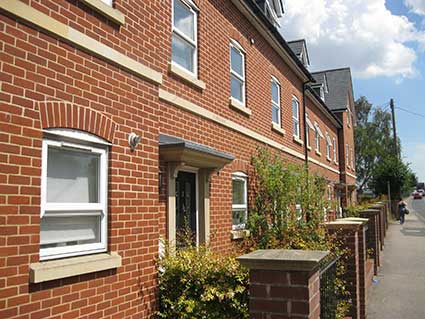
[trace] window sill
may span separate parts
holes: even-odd
[[[198,79],[191,74],[190,73],[179,66],[173,63],[169,63],[169,71],[170,73],[175,75],[189,83],[193,85],[202,90],[206,89],[206,83]]]
[[[316,149],[315,152],[318,156],[322,156],[322,153]]]
[[[331,158],[330,157],[326,157],[326,160],[330,162],[332,162]]]
[[[75,257],[57,260],[34,263],[30,264],[30,270],[29,279],[31,283],[39,283],[52,280],[70,277],[90,273],[111,269],[117,268],[121,266],[121,256],[114,252],[106,253],[91,255]]]
[[[230,107],[231,107],[243,113],[248,116],[250,116],[252,112],[251,111],[251,110],[244,105],[244,104],[237,100],[232,97],[229,98],[229,103]]]
[[[273,130],[280,134],[284,136],[286,133],[286,132],[279,124],[272,122],[272,130]]]
[[[245,229],[241,229],[243,230],[232,230],[231,233],[231,240],[235,240],[247,238],[250,236],[250,231]]]
[[[293,137],[293,141],[301,145],[303,145],[304,144],[302,140],[298,137],[294,135]]]
[[[312,148],[311,147],[307,145],[307,150],[311,151]]]
[[[119,11],[106,4],[100,0],[79,0],[100,14],[120,25],[124,25],[125,23],[125,16]]]

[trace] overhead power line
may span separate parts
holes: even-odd
[[[399,107],[395,107],[395,108],[410,114],[424,118],[425,118],[425,115],[419,113],[413,112],[403,108]]]

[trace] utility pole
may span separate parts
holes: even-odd
[[[393,136],[394,142],[394,152],[398,159],[399,158],[400,158],[398,150],[397,139],[396,129],[395,114],[394,100],[392,97],[390,100],[390,105],[392,117]]]

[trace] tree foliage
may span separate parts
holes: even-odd
[[[392,123],[391,114],[380,107],[374,109],[371,103],[364,97],[360,97],[355,103],[357,119],[357,125],[355,131],[356,170],[358,182],[358,191],[360,195],[366,186],[372,187],[376,195],[386,194],[388,182],[390,182],[391,192],[394,196],[400,196],[401,193],[408,192],[417,179],[415,174],[411,170],[408,164],[401,161],[395,149],[392,131]],[[401,141],[397,140],[397,150],[401,149],[400,142]]]

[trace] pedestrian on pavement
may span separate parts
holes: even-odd
[[[400,219],[400,224],[404,224],[405,220],[405,215],[407,207],[406,201],[405,203],[402,198],[399,199],[398,208]]]

